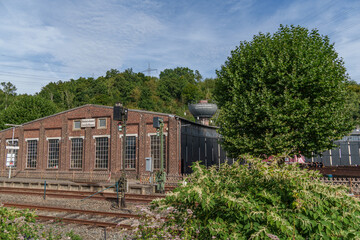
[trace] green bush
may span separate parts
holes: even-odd
[[[320,180],[321,175],[316,172],[301,169],[296,165],[279,164],[275,161],[271,164],[256,159],[246,158],[247,164],[242,165],[237,162],[232,165],[223,164],[218,170],[214,167],[207,169],[198,163],[194,164],[193,168],[194,172],[189,179],[171,193],[164,199],[160,199],[154,202],[153,206],[168,212],[167,221],[161,226],[151,228],[155,239],[156,232],[163,231],[165,228],[177,233],[180,239],[269,239],[275,235],[280,239],[360,239],[360,206],[358,200],[348,195],[346,187],[331,185],[324,183]],[[163,232],[159,235],[165,236]]]
[[[27,210],[19,210],[12,208],[7,208],[0,205],[0,240],[26,239],[42,239],[53,240],[64,239],[62,235],[56,232],[53,232],[53,228],[46,229],[41,225],[36,224],[36,216],[34,212]],[[79,240],[83,238],[75,234],[72,231],[66,234],[66,239]]]
[[[10,208],[0,207],[0,239],[28,239],[36,237],[38,229],[37,226],[28,223],[35,223],[35,217],[34,213],[27,211],[21,211]]]

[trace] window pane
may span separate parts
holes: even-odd
[[[36,140],[30,140],[28,141],[27,142],[27,167],[30,168],[36,168],[37,162],[37,147],[38,141]]]
[[[79,121],[74,121],[74,129],[80,129],[81,127],[81,122]]]
[[[7,164],[8,164],[13,167],[16,167],[17,165],[18,149],[7,149]],[[11,140],[7,140],[6,143],[7,146],[19,146],[18,144],[18,140],[16,139],[12,140],[11,138]],[[11,162],[8,162],[9,161]]]
[[[71,140],[71,168],[82,168],[83,149],[83,139],[81,138],[74,138],[72,139]]]
[[[103,127],[102,128],[106,127],[106,119],[99,119],[99,127]]]
[[[58,168],[59,162],[59,139],[49,139],[48,142],[49,146],[48,159],[48,168]]]
[[[96,138],[96,155],[95,168],[108,168],[108,138],[106,137],[98,137],[100,138]]]
[[[160,169],[160,144],[161,146],[160,140],[160,136],[152,135],[151,138],[151,156],[153,160],[154,164],[154,169]],[[166,155],[167,157],[166,150],[166,136],[163,136],[163,150],[164,156],[163,154],[164,159],[164,163],[163,165],[165,169],[166,163]]]
[[[136,168],[136,137],[134,136],[128,136],[130,137],[126,137],[126,143],[125,160],[125,168]]]

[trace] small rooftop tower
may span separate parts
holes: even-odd
[[[197,123],[200,123],[204,125],[209,125],[210,119],[216,112],[217,110],[217,106],[216,104],[208,103],[208,101],[206,100],[200,100],[200,102],[196,104],[189,104],[188,106],[191,113],[195,118]]]

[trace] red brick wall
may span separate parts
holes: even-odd
[[[122,139],[123,131],[118,131],[118,122],[112,120],[113,111],[112,107],[108,107],[91,105],[87,105],[82,107],[77,108],[28,123],[15,129],[15,138],[19,139],[18,165],[16,170],[30,170],[25,168],[26,164],[27,145],[25,139],[32,138],[38,138],[38,153],[37,166],[36,170],[53,171],[58,169],[47,169],[48,153],[48,142],[47,138],[61,138],[60,143],[60,148],[59,171],[80,171],[77,169],[70,169],[70,165],[71,137],[84,137],[83,168],[79,170],[83,172],[96,171],[95,166],[95,141],[94,136],[109,136],[109,168],[104,170],[119,173],[121,170],[122,162]],[[180,170],[179,165],[180,161],[179,154],[180,149],[179,136],[179,121],[173,116],[165,114],[134,110],[129,110],[127,125],[127,134],[137,136],[136,141],[136,169],[127,171],[136,174],[145,173],[145,158],[150,156],[150,138],[149,134],[155,134],[156,130],[153,126],[153,117],[157,116],[164,118],[164,131],[167,136],[167,170],[168,174],[178,174]],[[12,129],[8,129],[0,132],[0,169],[5,170],[6,152],[5,145],[7,139],[12,139]],[[82,128],[78,130],[73,129],[73,120],[90,119],[95,119],[95,127]],[[98,128],[98,118],[105,118],[108,126],[104,129]]]

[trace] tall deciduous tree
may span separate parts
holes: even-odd
[[[194,71],[188,68],[184,67],[178,67],[174,69],[166,69],[160,73],[160,76],[158,88],[158,93],[160,97],[164,100],[170,100],[172,97],[179,101],[182,99],[182,94],[185,87],[189,84],[194,84],[202,79],[201,75],[198,71]]]
[[[2,91],[4,94],[4,107],[5,109],[8,107],[11,97],[12,99],[15,95],[16,97],[16,92],[17,88],[10,82],[1,82],[2,90]]]
[[[57,109],[55,104],[49,100],[47,100],[39,96],[23,95],[19,95],[15,100],[7,109],[3,110],[0,114],[0,128],[2,129],[6,128],[4,124],[8,123],[13,124],[21,124],[43,117],[56,113]]]
[[[215,97],[221,110],[218,121],[221,127],[220,132],[224,138],[224,146],[235,155],[246,153],[265,156],[273,155],[286,152],[291,155],[298,154],[310,155],[312,151],[316,153],[332,148],[334,140],[338,139],[350,132],[354,126],[352,115],[347,99],[347,89],[346,84],[348,77],[343,61],[338,55],[328,37],[320,35],[317,30],[311,30],[298,26],[280,26],[279,30],[272,35],[268,33],[254,36],[252,40],[241,42],[218,72],[218,78],[216,84]]]

